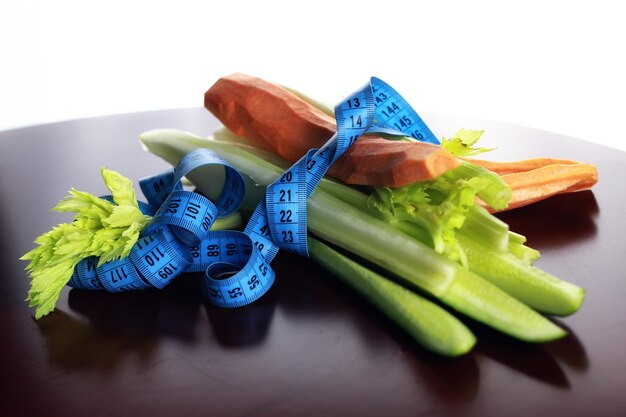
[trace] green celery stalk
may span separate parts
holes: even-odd
[[[571,315],[579,309],[584,300],[585,291],[580,287],[559,279],[542,270],[535,267],[509,253],[498,253],[486,250],[480,244],[460,235],[459,240],[466,253],[469,263],[469,269],[489,281],[506,291],[513,296],[531,307],[544,313],[562,316]]]
[[[537,250],[530,247],[526,246],[527,237],[509,230],[509,241],[508,252],[521,260],[528,265],[532,265],[536,260],[540,258],[540,252]]]
[[[423,297],[388,279],[352,260],[314,238],[308,238],[308,246],[311,257],[319,264],[356,291],[393,321],[399,325],[409,334],[424,347],[439,354],[449,356],[458,356],[466,353],[471,350],[476,341],[475,337],[465,325],[444,309]]]
[[[486,209],[478,205],[474,205],[468,212],[463,226],[457,231],[460,233],[478,240],[485,246],[492,250],[499,252],[507,252],[510,246],[509,237],[509,228],[507,224],[489,213]]]
[[[308,226],[311,231],[322,238],[362,257],[395,274],[400,279],[415,288],[419,288],[436,296],[443,294],[461,268],[460,266],[434,251],[423,243],[397,230],[392,226],[334,197],[321,189],[317,189],[308,201]]]
[[[484,168],[466,161],[462,161],[460,166],[445,174],[455,179],[470,178],[480,177],[488,180],[489,184],[485,189],[478,192],[478,195],[483,201],[496,210],[501,210],[505,208],[512,196],[512,191],[500,176]]]
[[[540,252],[533,248],[529,247],[524,244],[510,241],[508,249],[508,253],[514,256],[520,260],[527,265],[532,265],[540,256]]]
[[[464,270],[456,278],[449,290],[442,296],[440,300],[465,315],[524,341],[537,343],[551,341],[565,336],[567,332],[523,303],[512,297],[494,285],[468,270]]]

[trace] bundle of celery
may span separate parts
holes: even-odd
[[[359,189],[331,180],[324,179],[308,201],[309,252],[313,259],[355,289],[427,348],[444,355],[455,356],[468,352],[475,343],[475,338],[469,329],[439,303],[516,338],[530,342],[544,342],[563,337],[566,332],[541,314],[568,315],[579,309],[584,297],[583,289],[552,276],[532,266],[539,253],[524,245],[524,237],[508,230],[508,226],[475,203],[476,195],[493,207],[505,203],[508,191],[496,175],[471,164],[464,164],[434,180],[399,188]],[[276,179],[289,165],[276,156],[256,148],[222,128],[211,138],[203,138],[187,132],[172,130],[157,130],[146,132],[140,138],[145,148],[174,165],[187,153],[199,147],[211,148],[249,179],[243,210],[252,210],[264,194],[265,187]],[[200,192],[211,195],[219,184],[212,178],[191,175],[190,179]],[[377,268],[367,266],[357,259],[365,259]]]

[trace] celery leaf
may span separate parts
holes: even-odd
[[[474,146],[484,133],[484,130],[460,129],[450,139],[442,138],[441,146],[448,150],[452,154],[459,157],[466,156],[471,156],[486,152],[493,150],[493,148],[476,148]]]
[[[430,240],[434,250],[445,255],[450,259],[466,265],[467,261],[464,251],[457,240],[456,233],[464,224],[468,211],[475,205],[476,195],[482,190],[489,185],[489,181],[482,177],[461,178],[455,173],[447,173],[435,179],[428,181],[414,183],[406,186],[395,188],[374,189],[368,200],[368,205],[386,214],[391,214],[398,220],[411,223],[425,232]]]
[[[24,255],[20,259],[30,261],[26,268],[31,281],[27,299],[29,305],[36,308],[35,317],[38,319],[52,311],[63,288],[71,278],[74,268],[82,259],[92,256],[99,256],[99,265],[107,261],[126,257],[136,242],[141,232],[148,224],[151,218],[142,214],[139,209],[134,188],[131,181],[115,171],[103,167],[101,174],[107,187],[111,192],[115,204],[86,192],[79,191],[73,188],[52,210],[59,212],[75,212],[72,223],[61,224],[35,239],[36,247]]]

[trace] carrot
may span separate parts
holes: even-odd
[[[552,163],[533,169],[501,175],[502,178],[512,190],[512,197],[506,210],[522,207],[558,194],[579,191],[591,188],[598,181],[598,173],[595,165],[568,161],[564,163]]]
[[[570,160],[549,158],[542,157],[540,158],[534,158],[523,160],[507,162],[490,161],[471,158],[460,158],[462,159],[485,168],[499,175],[505,175],[520,172],[528,171],[554,164],[578,164],[579,162]]]
[[[255,146],[274,153],[291,162],[295,162],[310,149],[320,147],[336,132],[336,124],[333,118],[290,92],[276,85],[252,76],[240,74],[234,74],[218,80],[205,94],[204,104],[230,131],[251,141]],[[360,138],[333,165],[329,171],[330,175],[347,183],[385,187],[397,187],[435,178],[460,165],[459,161],[444,148],[426,143],[390,141],[374,136]]]

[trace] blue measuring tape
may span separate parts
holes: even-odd
[[[417,140],[435,144],[440,143],[414,109],[391,87],[380,79],[372,77],[369,83],[340,102],[335,108],[337,131],[322,148],[311,150],[267,187],[265,198],[260,201],[243,232],[235,231],[209,231],[216,218],[225,216],[238,210],[245,193],[245,185],[242,176],[217,154],[207,149],[197,149],[186,155],[174,169],[140,181],[140,186],[149,203],[140,203],[141,212],[155,216],[127,258],[106,263],[98,267],[96,258],[88,258],[78,264],[69,283],[71,287],[117,292],[165,286],[175,277],[184,272],[204,272],[201,290],[206,300],[221,307],[235,307],[249,304],[264,295],[274,282],[275,273],[269,264],[280,249],[308,257],[307,234],[307,201],[332,164],[364,133],[383,133],[413,137]],[[226,171],[223,190],[214,202],[199,194],[183,190],[181,179],[193,170],[206,165],[222,165]]]

